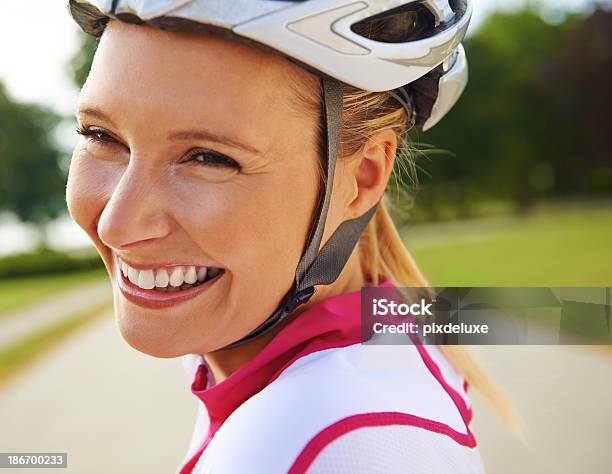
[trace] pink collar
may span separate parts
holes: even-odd
[[[224,422],[240,405],[267,386],[279,376],[281,372],[298,359],[308,354],[330,348],[341,347],[359,343],[361,339],[360,291],[337,295],[315,303],[283,328],[255,357],[220,383],[210,386],[208,382],[209,369],[204,362],[197,369],[191,390],[206,406],[210,420],[210,427],[208,435],[202,446],[190,461],[181,469],[181,473],[189,473],[215,433]],[[389,280],[384,280],[378,287],[394,287]]]

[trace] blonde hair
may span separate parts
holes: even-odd
[[[378,131],[385,129],[394,129],[400,144],[397,155],[398,166],[402,166],[409,171],[414,171],[414,157],[407,139],[408,116],[404,108],[397,103],[385,92],[369,92],[345,86],[341,151],[343,156],[349,156],[357,152],[368,138]],[[358,245],[363,273],[374,285],[378,285],[381,279],[388,278],[395,286],[430,286],[419,269],[413,257],[405,246],[391,217],[384,199],[379,205],[375,214],[362,235]],[[522,438],[522,422],[512,406],[482,368],[468,349],[462,346],[446,345],[437,346],[453,366],[483,398],[515,433]]]

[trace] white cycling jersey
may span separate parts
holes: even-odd
[[[413,344],[399,345],[368,345],[360,343],[360,292],[330,297],[313,305],[282,329],[266,347],[249,362],[217,385],[203,356],[191,354],[183,357],[184,367],[193,378],[192,391],[202,402],[189,449],[178,474],[273,474],[472,473],[484,473],[484,467],[470,426],[472,415],[466,383],[435,346]],[[390,287],[390,282],[380,285]]]

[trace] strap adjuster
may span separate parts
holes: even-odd
[[[287,314],[292,312],[299,306],[307,302],[314,293],[316,287],[312,286],[305,289],[289,294],[283,303],[283,312]]]

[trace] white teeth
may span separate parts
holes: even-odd
[[[193,284],[197,281],[197,277],[196,270],[195,266],[189,266],[185,272],[184,277],[184,282],[188,284]]]
[[[152,270],[144,270],[140,271],[138,279],[138,286],[143,289],[153,289],[155,286],[155,282],[154,275]]]
[[[183,284],[184,280],[184,275],[182,267],[178,266],[172,270],[172,271],[169,277],[169,282],[171,286],[175,287],[179,287]]]
[[[164,288],[168,286],[169,280],[168,272],[164,269],[159,269],[161,270],[157,270],[155,278],[155,286],[160,288]]]
[[[207,267],[199,267],[197,271],[197,279],[199,282],[203,282],[206,278],[207,272]]]
[[[128,267],[128,278],[131,283],[135,285],[138,285],[138,281],[139,271],[131,267]]]
[[[155,289],[159,291],[177,291],[187,289],[197,285],[220,274],[222,270],[218,268],[190,266],[178,266],[156,270],[151,269],[147,270],[139,270],[131,267],[126,263],[119,259],[119,268],[122,274],[133,284],[143,289]]]

